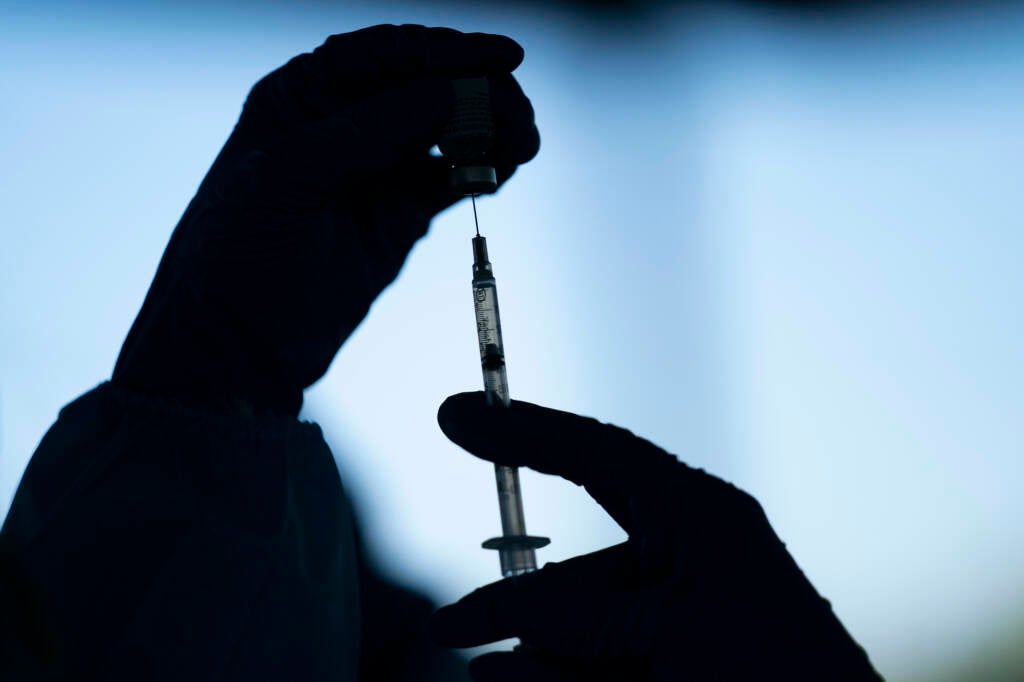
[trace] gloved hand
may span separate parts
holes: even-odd
[[[449,190],[445,162],[427,153],[440,137],[455,99],[451,78],[484,75],[490,80],[496,136],[492,157],[501,184],[538,151],[539,140],[530,103],[510,74],[524,58],[521,46],[502,36],[408,25],[378,26],[331,37],[312,53],[298,56],[257,83],[249,95],[236,126],[174,232],[142,308],[124,344],[112,380],[126,388],[190,403],[230,409],[236,406],[291,415],[299,413],[303,389],[323,376],[340,346],[362,320],[374,299],[396,276],[413,244],[426,233],[431,218],[456,200]]]
[[[451,440],[479,457],[501,464],[529,467],[583,485],[630,536],[627,542],[559,563],[551,562],[537,572],[488,584],[433,615],[432,628],[438,643],[458,647],[476,646],[511,637],[520,637],[525,645],[516,651],[487,653],[470,661],[470,673],[478,682],[598,680],[879,680],[867,657],[799,569],[752,496],[701,470],[690,468],[656,446],[623,429],[579,416],[517,401],[504,410],[487,407],[482,392],[449,396],[438,412],[439,425]]]

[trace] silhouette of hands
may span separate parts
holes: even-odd
[[[426,233],[431,218],[456,200],[449,190],[445,161],[427,153],[440,137],[454,101],[453,77],[488,76],[497,138],[491,155],[501,184],[538,152],[539,142],[531,105],[510,73],[523,60],[522,47],[502,36],[409,25],[377,26],[331,37],[312,53],[300,55],[259,81],[250,93],[237,124],[173,234],[142,309],[122,349],[112,380],[131,389],[195,403],[297,415],[304,390],[325,373],[338,349],[364,317],[377,295],[395,278],[414,243]]]
[[[440,408],[437,419],[447,437],[473,454],[496,463],[528,467],[544,473],[559,475],[585,488],[630,536],[624,543],[485,586],[433,614],[432,631],[439,644],[464,648],[519,636],[524,644],[514,651],[487,653],[470,661],[470,674],[479,682],[591,680],[755,680],[878,680],[867,657],[807,580],[772,529],[757,500],[727,482],[686,465],[649,442],[625,430],[587,418],[518,401],[505,410],[488,407],[482,393],[464,393],[449,397]]]

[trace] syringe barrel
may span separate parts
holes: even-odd
[[[488,404],[493,406],[508,407],[510,402],[496,289],[493,277],[486,279],[474,279],[473,286],[478,340],[485,391]]]

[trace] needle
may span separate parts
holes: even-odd
[[[474,216],[474,220],[476,229],[476,234],[478,237],[480,236],[478,219],[477,216],[476,204],[475,203],[476,194],[471,195]]]

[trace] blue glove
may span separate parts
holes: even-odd
[[[408,25],[374,27],[331,37],[312,53],[300,55],[261,80],[251,91],[236,126],[174,232],[142,308],[124,344],[113,374],[114,383],[138,392],[217,409],[298,414],[304,389],[323,376],[340,346],[363,319],[375,298],[397,275],[410,249],[426,232],[431,219],[457,199],[449,192],[446,162],[427,153],[440,137],[454,103],[453,77],[486,76],[490,82],[496,139],[491,158],[501,184],[538,151],[539,140],[530,103],[510,74],[524,58],[521,46],[502,36]]]
[[[481,392],[450,396],[440,407],[437,419],[446,436],[466,450],[489,461],[559,475],[583,487],[629,534],[627,542],[483,587],[433,615],[433,634],[440,644],[457,647],[475,646],[517,636],[526,645],[517,651],[487,653],[470,661],[470,673],[478,682],[588,680],[879,680],[867,657],[810,584],[773,531],[757,500],[726,482],[685,465],[656,446],[622,429],[580,416],[516,401],[506,410],[489,409]]]

